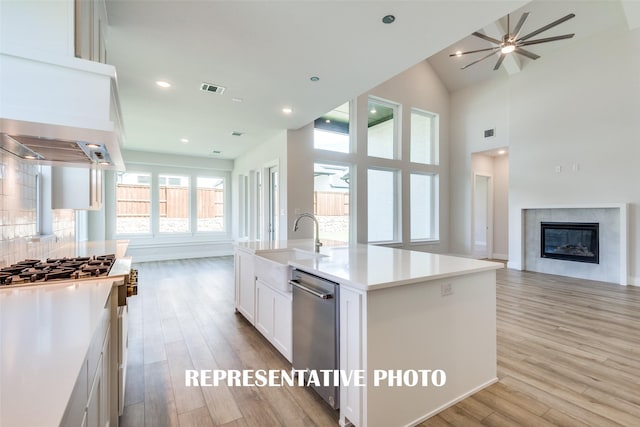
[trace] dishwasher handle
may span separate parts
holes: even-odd
[[[319,298],[324,299],[332,299],[334,296],[331,292],[322,292],[316,289],[302,283],[296,280],[289,280],[289,284],[307,292]]]

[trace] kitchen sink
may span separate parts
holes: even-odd
[[[263,252],[257,253],[255,257],[255,276],[277,290],[287,292],[291,292],[291,285],[288,283],[291,277],[292,267],[288,265],[288,261],[317,259],[327,256],[310,251],[295,249],[291,249],[283,251]]]

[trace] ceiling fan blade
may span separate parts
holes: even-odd
[[[499,68],[506,56],[506,54],[502,53],[499,58],[496,64],[493,69],[494,71],[499,69]]]
[[[522,27],[529,14],[529,12],[524,12],[520,18],[513,31],[514,37],[516,40]]]
[[[527,57],[534,60],[535,60],[541,57],[540,56],[531,52],[520,47],[517,47],[514,51],[514,52]]]
[[[528,39],[540,33],[550,29],[576,16],[572,13],[569,14],[559,19],[528,34],[519,39],[518,41],[523,41]]]
[[[481,49],[463,52],[462,52],[459,54],[454,53],[449,55],[451,57],[464,55],[474,53],[486,51],[490,51],[490,50],[494,51],[500,49],[499,45],[495,47],[482,49]]]
[[[490,37],[478,32],[475,32],[471,34],[473,35],[483,39],[499,45],[502,43],[501,41],[494,38]]]
[[[487,55],[481,58],[466,65],[461,68],[463,70],[467,68],[472,65],[473,65],[490,57],[494,55],[494,52],[492,52]]]
[[[540,39],[525,41],[521,43],[519,42],[516,44],[519,46],[524,46],[537,44],[549,42],[559,40],[572,38],[575,34],[566,34],[564,35],[551,37]]]

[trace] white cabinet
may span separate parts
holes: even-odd
[[[291,361],[292,351],[292,294],[279,292],[271,287],[265,282],[257,278],[256,283],[256,301],[255,324],[256,328],[279,350],[287,360]]]
[[[52,209],[64,209],[95,210],[100,209],[102,205],[102,170],[93,168],[57,167],[52,167],[52,185],[51,204]]]
[[[106,409],[103,405],[103,400],[105,380],[103,373],[103,364],[101,358],[99,362],[88,398],[86,412],[86,425],[89,427],[94,427],[103,426],[106,424],[101,424],[106,417],[105,416]]]
[[[75,29],[74,27],[75,53],[76,57],[103,63],[106,63],[106,56],[105,35],[107,28],[107,21],[105,0],[74,0],[75,14]]]
[[[246,252],[242,250],[236,250],[234,259],[235,263],[235,270],[236,310],[240,312],[250,322],[254,325],[255,301],[255,286],[254,263],[254,255],[250,252]]]
[[[112,332],[116,318],[115,313],[117,302],[117,288],[114,288],[108,299],[85,358],[63,418],[61,426],[75,426],[100,427],[117,426],[117,415],[114,415],[117,398],[117,382],[115,377],[116,369],[115,361],[117,357],[114,351],[114,336]]]
[[[362,357],[363,341],[363,332],[362,328],[365,298],[363,294],[350,288],[341,286],[339,299],[340,321],[340,369],[346,372],[356,372],[364,369]],[[355,426],[362,425],[361,406],[363,388],[352,384],[348,386],[340,385],[340,425],[346,425],[345,418]]]
[[[292,293],[282,290],[285,286],[268,282],[273,277],[263,273],[263,269],[256,265],[257,254],[239,249],[235,250],[235,300],[236,309],[256,327],[276,348],[287,360],[291,361],[292,351]]]

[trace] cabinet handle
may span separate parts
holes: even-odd
[[[299,281],[291,280],[288,283],[315,296],[322,299],[329,299],[333,298],[333,294],[331,293],[326,293],[320,292],[315,289],[302,284]]]

